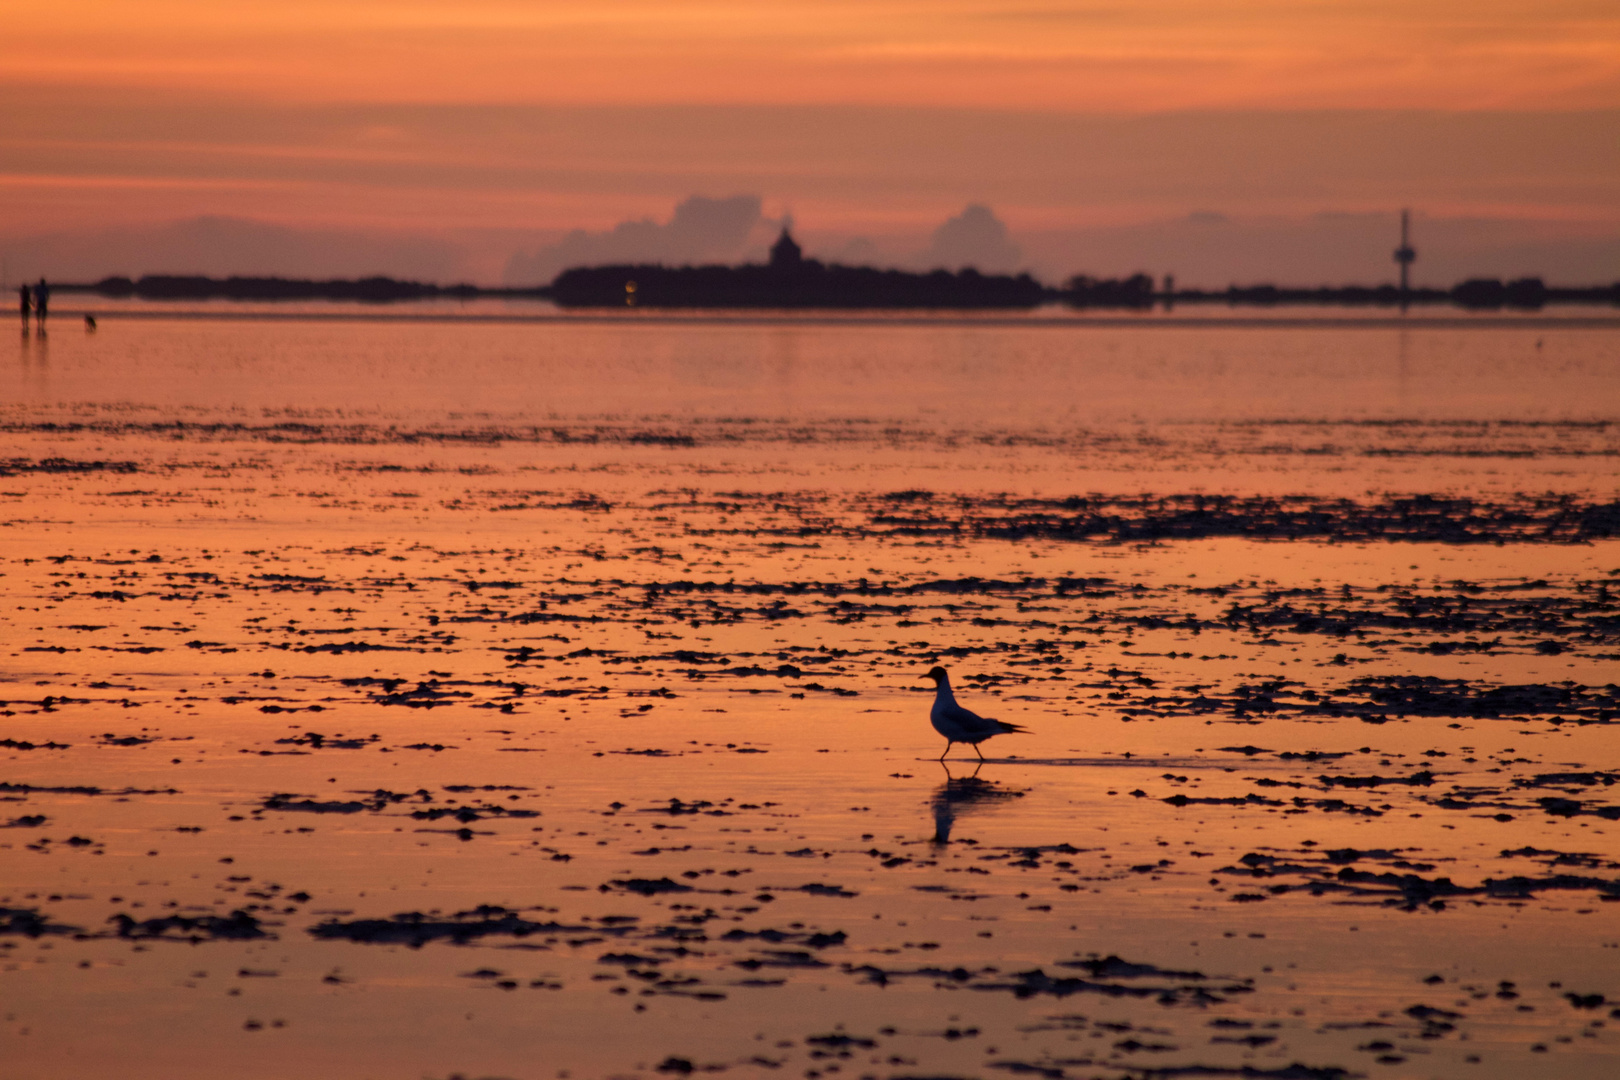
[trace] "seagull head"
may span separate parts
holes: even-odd
[[[942,667],[936,666],[920,678],[933,680],[937,685],[947,680],[948,676],[946,670]]]

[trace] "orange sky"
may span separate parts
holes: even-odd
[[[215,0],[69,1],[12,6],[5,17],[6,80],[64,85],[176,87],[205,92],[243,92],[300,100],[568,103],[848,103],[1053,109],[1298,108],[1592,108],[1620,106],[1620,9],[1610,0],[1365,0],[1335,3],[1318,0],[1080,0],[773,0],[591,0],[579,4],[504,0],[282,0],[244,3]]]
[[[754,193],[807,224],[851,232],[925,229],[970,201],[987,201],[1017,230],[1156,220],[1205,209],[1240,215],[1366,212],[1413,202],[1432,214],[1620,225],[1620,168],[1613,134],[1620,111],[1620,6],[1612,0],[1366,0],[1332,3],[1315,0],[1007,0],[593,0],[587,3],[413,0],[62,0],[9,6],[0,51],[0,236],[156,223],[211,213],[309,227],[409,230],[602,228],[629,217],[663,214],[684,195]],[[1430,115],[1454,118],[1427,132]],[[1156,119],[1206,116],[1207,124]]]

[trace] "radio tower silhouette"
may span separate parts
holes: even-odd
[[[1400,245],[1394,252],[1393,256],[1400,268],[1400,306],[1403,311],[1407,309],[1409,302],[1409,268],[1416,258],[1416,251],[1409,243],[1409,210],[1403,209],[1401,213],[1401,236]]]

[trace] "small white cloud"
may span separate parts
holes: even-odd
[[[953,270],[972,267],[984,272],[1005,272],[1017,268],[1022,258],[1022,251],[1011,239],[1007,228],[987,206],[971,203],[959,214],[947,220],[934,231],[930,245],[918,258],[923,265],[931,268],[942,267]]]

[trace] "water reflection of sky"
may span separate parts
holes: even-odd
[[[94,336],[67,325],[7,346],[0,508],[8,671],[0,736],[0,974],[6,1059],[25,1075],[91,1074],[284,1076],[292,1068],[334,1073],[661,1075],[694,1072],[1142,1077],[1151,1068],[1229,1076],[1464,1075],[1610,1076],[1617,876],[1610,757],[1616,580],[1612,331],[1063,330],[938,327],[550,327],[106,321]],[[964,706],[1032,729],[976,760],[944,761],[918,674],[945,664]],[[1476,529],[1476,543],[1422,540],[1423,522]],[[1223,492],[1238,500],[1222,525],[1196,499]],[[1321,518],[1356,536],[1286,532]]]

